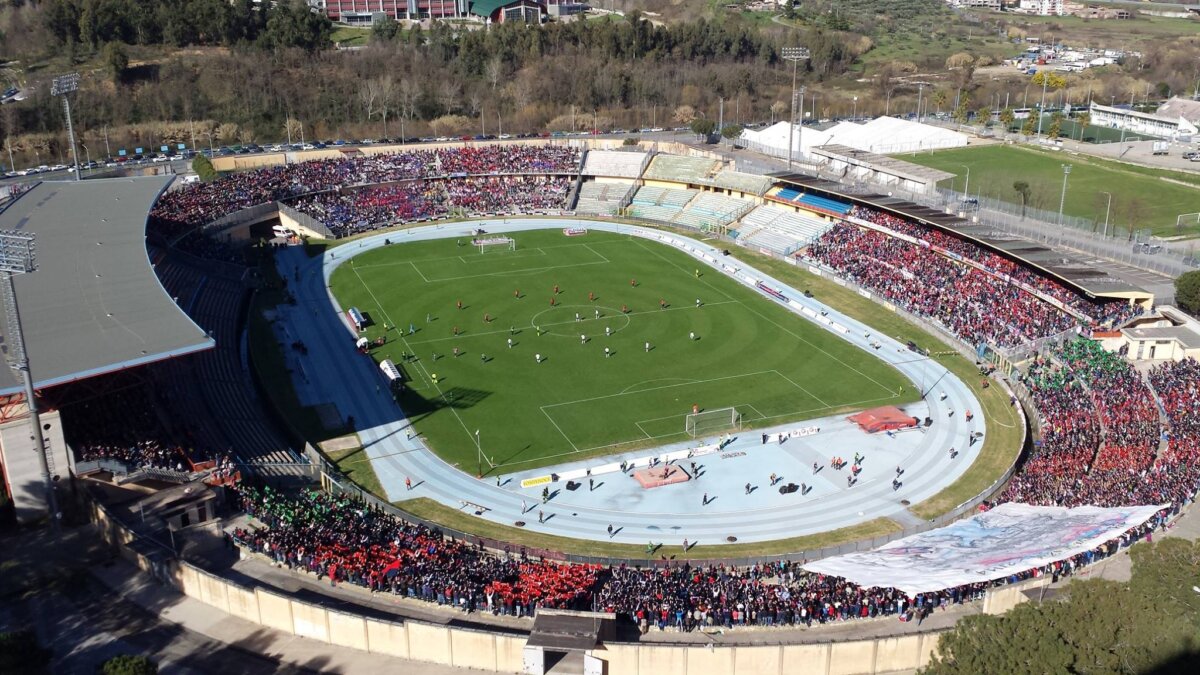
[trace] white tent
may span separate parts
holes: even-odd
[[[830,144],[845,145],[856,149],[879,154],[889,154],[960,147],[967,146],[968,137],[961,133],[935,126],[892,117],[880,117],[865,123],[841,122],[826,130],[797,127],[793,139],[793,152],[799,158],[808,156],[812,148]],[[787,122],[781,122],[761,130],[744,130],[741,139],[751,149],[778,156],[787,156],[789,126]]]

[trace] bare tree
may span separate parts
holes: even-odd
[[[486,64],[485,73],[485,77],[491,84],[493,91],[495,90],[499,82],[504,76],[504,62],[499,56],[495,56]]]
[[[398,90],[395,80],[391,75],[383,75],[378,80],[379,99],[380,111],[382,117],[384,136],[388,136],[387,122],[389,116],[397,102]]]
[[[373,80],[365,80],[361,82],[358,91],[358,99],[362,106],[365,121],[369,121],[375,114],[375,106],[379,96],[377,82]]]
[[[233,123],[225,123],[218,126],[216,130],[217,138],[223,143],[227,143],[237,138],[239,128],[237,124]]]

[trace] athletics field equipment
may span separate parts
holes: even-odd
[[[516,250],[491,249],[485,254],[455,238],[392,245],[362,253],[335,270],[330,283],[340,308],[357,307],[375,320],[361,335],[386,342],[371,352],[373,360],[390,359],[406,372],[407,384],[398,401],[428,445],[446,461],[473,472],[481,452],[497,470],[506,472],[691,439],[688,420],[694,406],[702,410],[736,409],[743,427],[767,426],[917,399],[896,370],[711,267],[699,267],[687,253],[643,239],[592,230],[570,237],[558,229],[512,232]]]

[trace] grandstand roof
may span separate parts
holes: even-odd
[[[850,193],[843,184],[800,173],[772,174],[778,181],[811,190],[819,190],[849,200],[879,208],[953,232],[982,243],[1031,266],[1040,268],[1092,296],[1123,297],[1147,297],[1152,295],[1143,288],[1111,275],[1075,254],[1048,247],[1040,243],[1015,237],[986,226],[974,224],[965,219],[944,211],[886,195]]]
[[[153,272],[144,239],[149,208],[170,181],[166,176],[40,183],[0,213],[0,229],[37,234],[38,271],[14,278],[32,375],[38,388],[65,383],[210,348],[215,344],[170,298]],[[9,368],[0,368],[0,395],[22,391],[21,378]],[[8,354],[8,326],[0,321],[0,343]]]

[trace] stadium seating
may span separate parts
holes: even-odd
[[[697,190],[668,188],[653,186],[641,186],[634,195],[631,204],[631,214],[636,217],[664,222],[670,222],[682,209],[686,205],[699,194]]]
[[[585,176],[614,177],[635,179],[639,177],[647,155],[645,152],[639,152],[612,150],[591,150],[587,154],[581,173]]]
[[[1077,324],[1072,316],[1003,279],[936,254],[923,247],[867,228],[841,223],[833,227],[808,249],[808,256],[834,269],[840,274],[911,312],[940,324],[969,345],[988,343],[1002,347],[1012,347],[1065,332]]]
[[[765,205],[756,208],[742,217],[740,229],[741,235],[744,244],[766,249],[782,255],[816,240],[833,226],[832,222],[826,221]]]
[[[760,195],[766,192],[773,184],[773,180],[766,176],[740,172],[729,169],[722,169],[709,181],[704,181],[708,184],[716,187],[728,189],[755,195]]]
[[[701,193],[673,218],[672,222],[689,227],[700,229],[705,227],[724,226],[731,223],[746,209],[751,206],[750,202],[713,193]]]
[[[915,223],[891,214],[856,205],[850,212],[851,218],[874,224],[925,241],[931,245],[941,247],[975,262],[996,273],[1006,275],[1056,299],[1092,319],[1096,325],[1111,325],[1118,326],[1138,314],[1138,309],[1123,301],[1092,301],[1028,267],[983,248],[976,244],[957,236]]]
[[[580,188],[575,211],[582,214],[609,215],[614,215],[619,207],[622,200],[632,187],[632,183],[622,183],[591,181],[585,181]]]
[[[654,179],[697,184],[709,182],[719,169],[720,165],[718,161],[704,158],[662,154],[657,154],[651,161],[643,177],[649,180]]]

